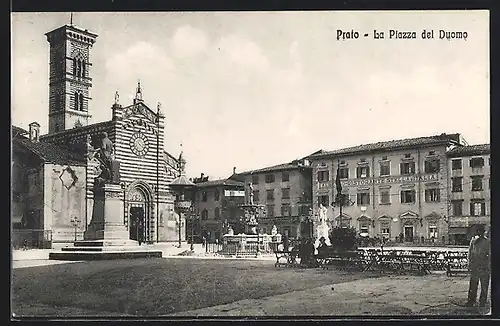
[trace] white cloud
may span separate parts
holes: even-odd
[[[254,42],[236,35],[232,35],[221,38],[217,43],[215,49],[222,52],[229,64],[236,64],[263,72],[269,68],[269,62],[262,49]]]
[[[167,55],[160,47],[143,41],[140,41],[129,47],[126,51],[118,53],[114,56],[107,60],[106,64],[107,74],[108,78],[118,81],[131,78],[131,77],[136,79],[142,76],[157,76],[160,74],[169,72],[173,70],[174,66],[171,59]]]
[[[197,55],[197,54],[206,50],[209,42],[208,38],[205,32],[201,30],[192,27],[188,25],[177,28],[174,34],[171,41],[171,46],[172,54],[177,57],[189,57]]]

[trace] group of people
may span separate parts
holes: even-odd
[[[470,279],[468,295],[467,306],[475,306],[479,282],[481,286],[479,301],[479,307],[486,307],[487,296],[491,274],[491,249],[489,237],[487,232],[483,226],[480,224],[470,242],[468,256],[470,275]],[[325,238],[321,236],[317,249],[312,238],[300,239],[298,245],[292,248],[292,252],[296,252],[302,264],[308,266],[316,266],[316,259],[326,255],[329,249]],[[284,239],[287,248],[283,248],[286,252],[288,249],[288,239]]]
[[[319,245],[316,247],[314,244],[314,239],[310,238],[303,238],[299,239],[298,244],[291,249],[292,252],[296,253],[297,257],[300,258],[300,263],[303,265],[312,267],[316,265],[316,258],[320,257],[325,255],[329,247],[326,243],[326,239],[322,236],[319,240]],[[286,242],[286,248],[282,248],[286,251],[288,251],[288,241],[283,241]]]

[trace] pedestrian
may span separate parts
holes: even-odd
[[[491,256],[490,241],[487,237],[484,226],[480,225],[476,231],[476,236],[471,239],[468,255],[470,275],[470,279],[467,304],[470,307],[475,305],[477,293],[478,283],[481,282],[481,289],[479,301],[479,307],[485,307],[486,303],[491,271],[491,263],[490,258]]]
[[[206,238],[207,237],[203,236],[202,241],[202,246],[205,247],[206,245]]]
[[[319,240],[319,244],[317,249],[319,257],[322,258],[326,257],[328,249],[328,245],[326,243],[326,239],[323,237],[322,236]]]
[[[287,234],[286,233],[283,237],[283,251],[288,252],[289,250],[289,239]]]

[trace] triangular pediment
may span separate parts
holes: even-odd
[[[432,212],[424,217],[427,219],[439,219],[441,216],[435,212]]]
[[[157,114],[152,110],[143,102],[139,102],[134,104],[127,107],[123,108],[122,117],[123,120],[129,119],[131,117],[146,118],[150,124],[151,123],[156,124]]]
[[[412,211],[407,211],[405,212],[401,214],[400,213],[400,218],[418,218],[418,214]]]
[[[367,221],[372,220],[372,218],[364,214],[357,218],[358,221]]]

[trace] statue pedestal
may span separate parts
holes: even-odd
[[[137,242],[129,239],[129,233],[124,223],[124,206],[123,199],[124,193],[119,184],[106,183],[94,189],[94,202],[92,218],[87,230],[84,234],[84,240],[104,240],[104,245],[132,245]]]
[[[94,202],[92,219],[87,230],[84,234],[84,240],[75,242],[73,247],[62,247],[60,252],[53,252],[49,253],[49,259],[60,260],[92,260],[115,259],[144,258],[161,258],[163,254],[161,250],[156,249],[152,246],[139,246],[137,241],[129,239],[129,233],[124,223],[123,191],[119,184],[107,183],[95,188],[94,193]]]
[[[323,237],[325,238],[325,241],[328,246],[330,246],[331,245],[329,237],[329,228],[327,225],[319,224],[321,225],[317,225],[315,229],[315,236],[316,240],[315,242],[315,246],[318,246],[320,242],[319,241],[320,238]]]

